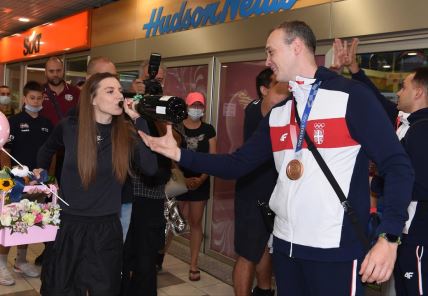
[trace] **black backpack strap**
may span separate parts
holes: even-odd
[[[362,226],[359,222],[358,218],[350,203],[343,192],[334,176],[324,160],[316,147],[305,130],[305,140],[308,146],[308,148],[312,153],[318,164],[328,180],[335,192],[338,197],[346,215],[348,216],[350,220],[355,232],[362,243],[366,250],[370,249],[370,244]],[[297,109],[297,102],[294,102],[296,121],[300,127],[300,118]]]

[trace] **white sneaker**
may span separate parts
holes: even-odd
[[[40,275],[40,270],[33,264],[26,262],[24,263],[15,263],[14,267],[14,271],[18,273],[23,273],[25,276],[30,277],[39,277]]]
[[[8,286],[16,284],[15,283],[14,277],[13,279],[11,272],[8,269],[7,267],[3,266],[1,267],[0,268],[0,285]]]

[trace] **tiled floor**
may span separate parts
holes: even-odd
[[[194,282],[189,281],[188,276],[188,264],[170,255],[166,255],[163,270],[158,277],[158,295],[161,296],[175,295],[180,296],[233,296],[233,288],[229,285],[202,271],[200,281]],[[5,296],[34,296],[39,295],[40,279],[25,278],[19,274],[14,273],[16,284],[13,286],[0,286],[0,295]],[[31,262],[42,251],[42,244],[37,244],[29,247],[27,257]],[[12,248],[8,258],[11,265],[16,253],[16,248]]]
[[[230,296],[234,295],[232,286],[227,284],[205,272],[201,271],[201,280],[196,282],[189,281],[188,276],[188,264],[170,255],[166,255],[163,267],[163,271],[158,274],[158,296]],[[38,296],[40,287],[40,279],[32,278],[27,278],[13,272],[16,282],[15,286],[0,286],[0,296]],[[29,246],[27,257],[32,263],[42,249],[43,244],[37,244]],[[371,289],[366,289],[366,296],[380,296],[380,293]],[[11,266],[16,253],[16,248],[12,248],[8,258]],[[200,262],[204,262],[203,255],[201,255]],[[232,272],[230,271],[223,272]]]

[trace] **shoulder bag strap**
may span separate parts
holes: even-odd
[[[46,94],[48,95],[49,99],[53,105],[56,113],[57,115],[60,120],[64,117],[59,105],[58,101],[57,101],[55,96],[52,91],[47,84],[46,89]]]
[[[312,153],[318,164],[323,172],[339,198],[340,202],[344,209],[345,214],[349,217],[350,220],[355,232],[365,248],[368,250],[370,248],[370,244],[368,239],[359,221],[357,216],[335,178],[324,160],[314,144],[305,130],[305,140],[308,146],[308,148]],[[297,108],[297,104],[295,101],[295,114],[297,123],[300,125],[300,118],[298,114]]]

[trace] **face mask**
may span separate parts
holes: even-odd
[[[0,96],[0,104],[4,105],[8,105],[11,101],[11,100],[10,96]]]
[[[204,114],[204,110],[195,108],[189,108],[188,111],[188,115],[191,119],[195,121],[196,120],[200,119]]]
[[[36,113],[40,111],[43,107],[42,106],[36,107],[31,106],[29,105],[25,105],[25,107],[24,107],[27,111]]]

